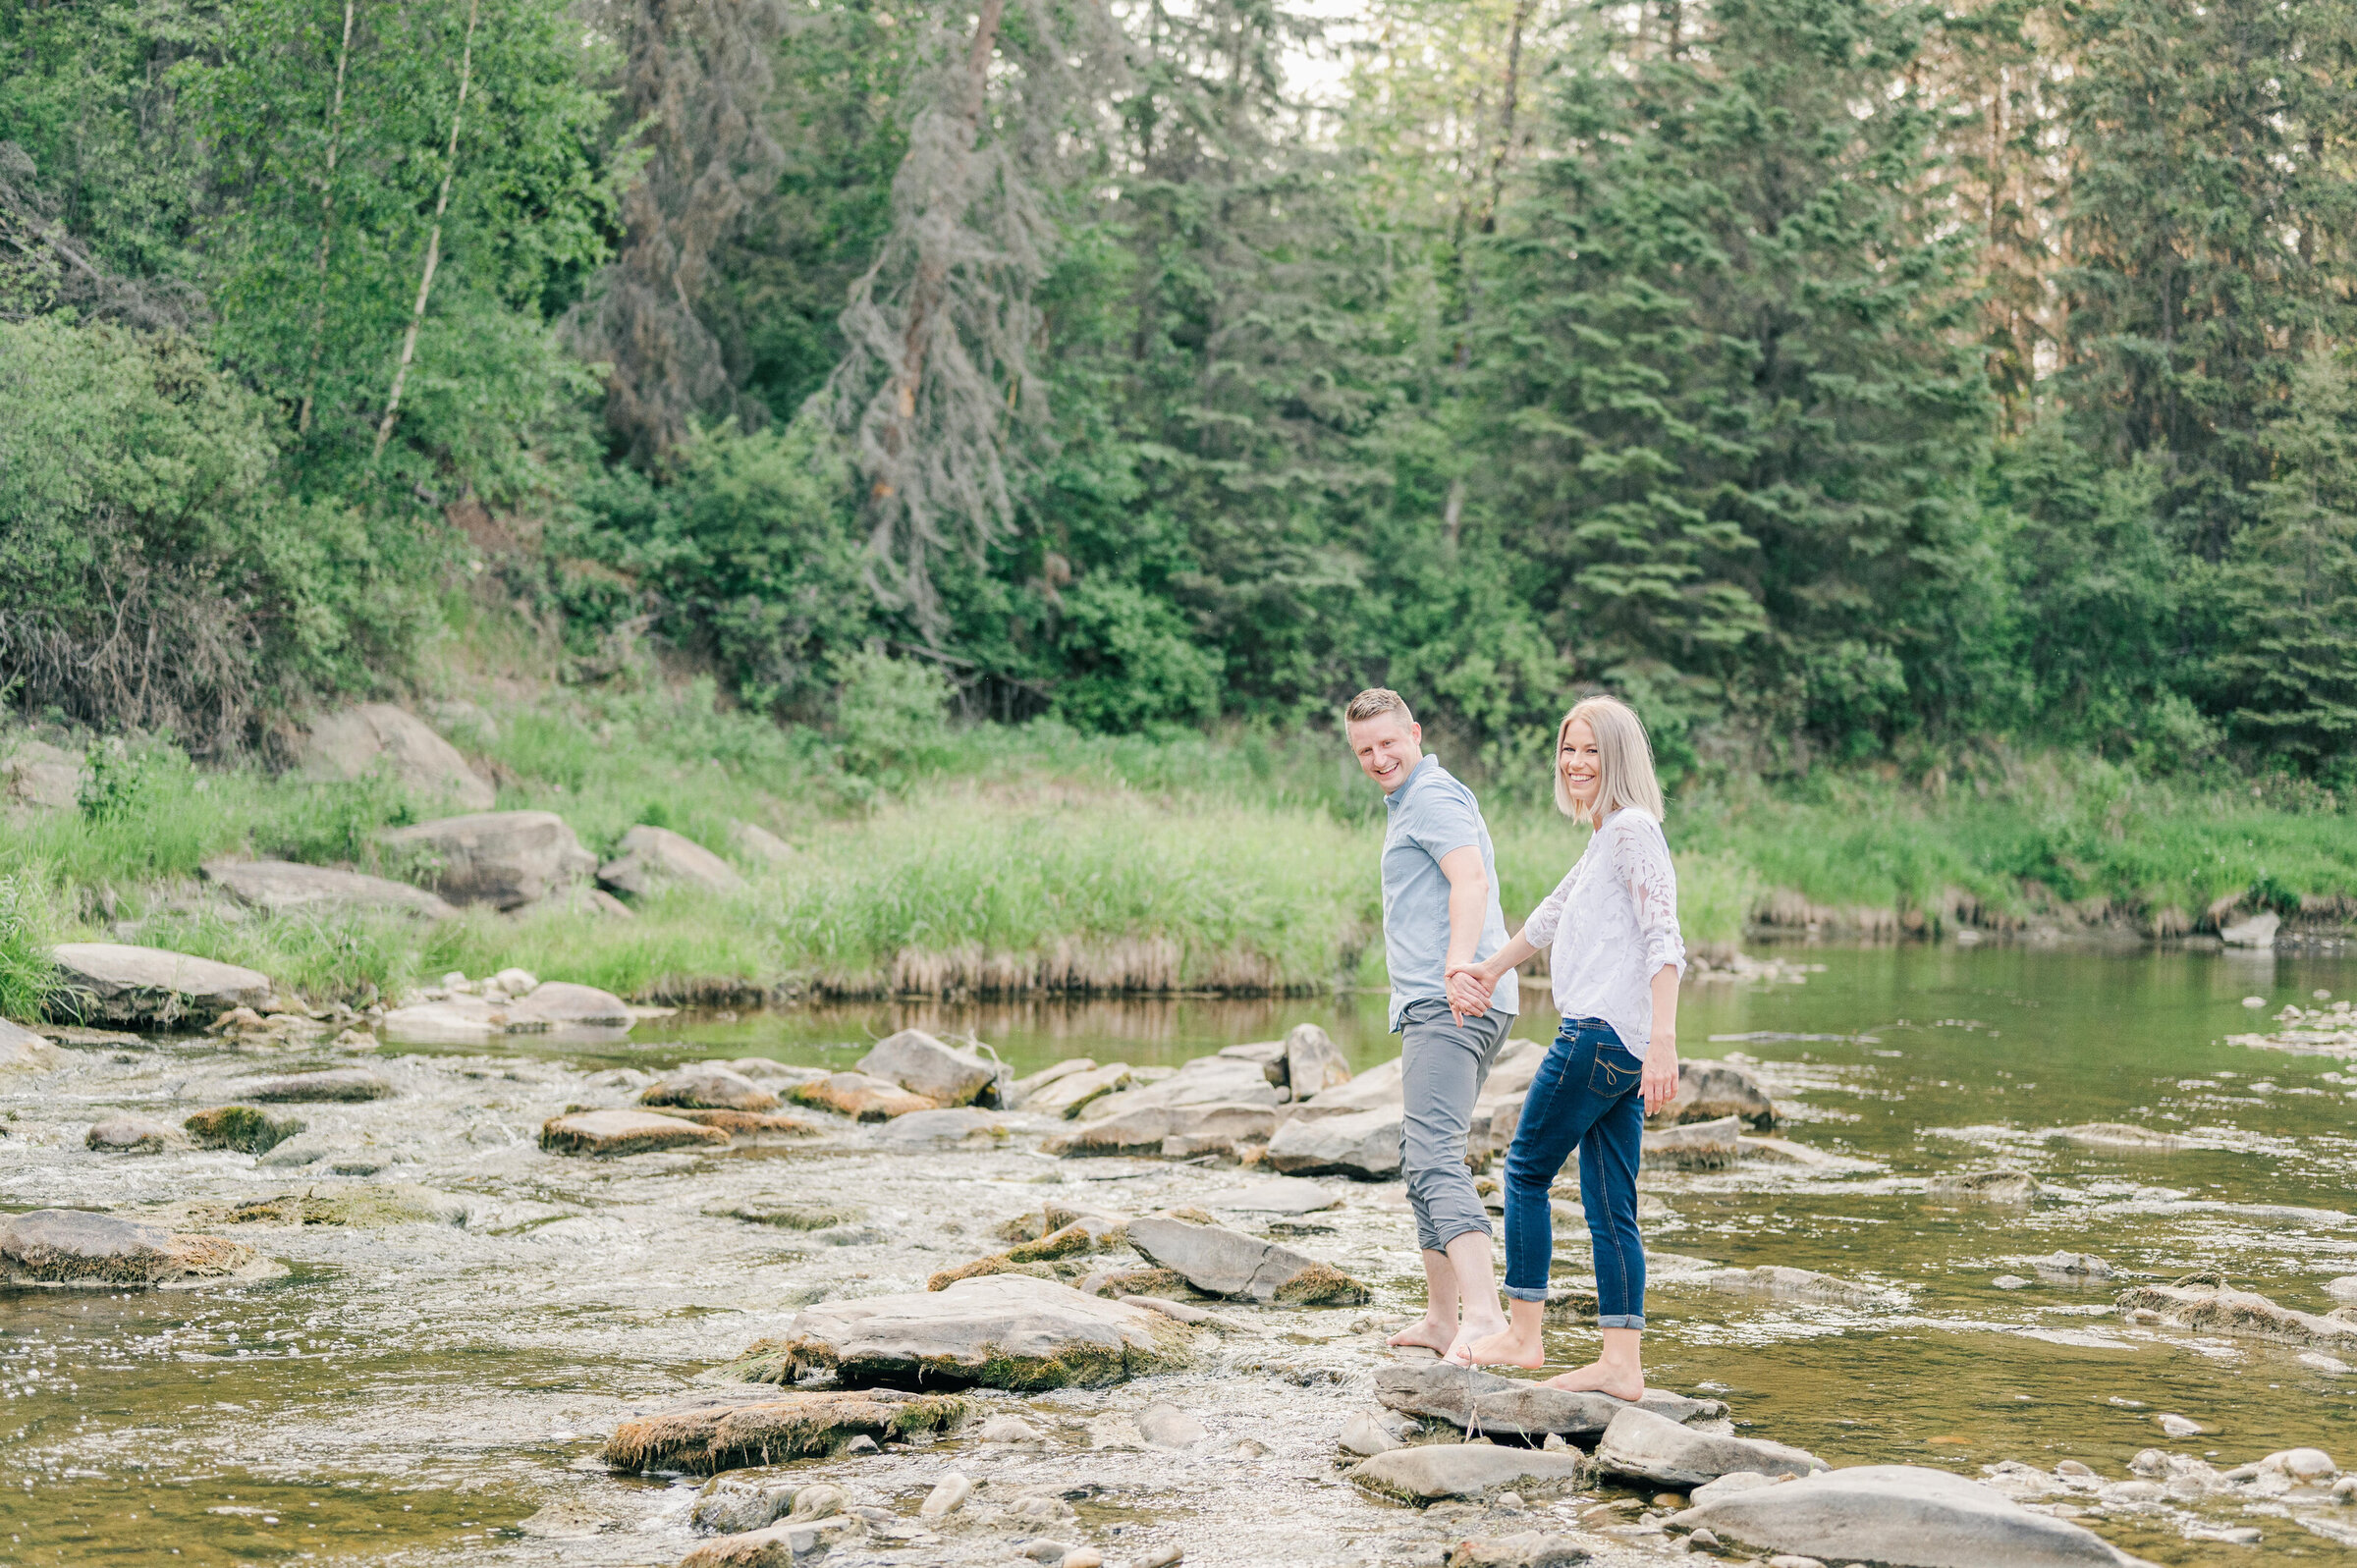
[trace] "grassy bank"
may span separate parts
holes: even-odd
[[[382,780],[326,784],[253,770],[202,771],[161,744],[126,753],[80,809],[35,814],[0,832],[0,1008],[28,1009],[42,942],[135,929],[139,940],[251,965],[316,997],[387,996],[455,968],[476,975],[514,964],[637,996],[722,995],[733,989],[834,992],[1306,990],[1381,982],[1376,874],[1381,805],[1337,746],[1311,739],[1105,739],[1051,726],[959,730],[923,725],[854,745],[729,713],[694,685],[601,697],[546,693],[445,722],[453,737],[500,780],[500,807],[558,811],[601,856],[634,823],[654,821],[728,853],[734,822],[758,823],[795,846],[786,867],[740,861],[749,889],[728,899],[682,892],[645,900],[629,919],[570,908],[505,916],[475,910],[437,926],[389,917],[261,918],[227,910],[195,882],[198,865],[220,854],[279,856],[400,874],[377,857],[376,834],[431,809]],[[2357,836],[2334,802],[2155,784],[2098,763],[2048,761],[1933,792],[1867,775],[1826,775],[1787,788],[1690,785],[1672,810],[1688,942],[1729,948],[1759,920],[1876,930],[2106,921],[2181,932],[2222,898],[2315,915],[2357,907]],[[1484,782],[1510,919],[1546,893],[1577,851],[1582,835],[1553,813],[1539,779]]]

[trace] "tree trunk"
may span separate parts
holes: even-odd
[[[298,418],[298,434],[306,433],[311,420],[317,375],[323,351],[328,269],[332,230],[335,178],[340,148],[340,129],[349,55],[356,16],[356,0],[346,0],[342,39],[338,52],[335,85],[329,116],[325,167],[322,183],[320,232],[315,260],[315,297],[308,367]]]
[[[479,0],[471,0],[463,49],[459,90],[453,114],[444,171],[411,319],[406,334],[388,403],[376,435],[371,461],[378,460],[394,429],[406,377],[412,359],[440,254],[442,226],[453,185],[463,113],[470,83],[471,46],[479,14]]]

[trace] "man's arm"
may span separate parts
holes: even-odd
[[[1438,864],[1450,883],[1449,912],[1450,930],[1445,972],[1473,964],[1487,915],[1489,884],[1478,845],[1463,845],[1441,857]],[[1461,1025],[1464,1015],[1452,996],[1452,1016]]]

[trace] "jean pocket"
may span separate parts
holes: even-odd
[[[1633,1060],[1624,1065],[1615,1061],[1600,1052],[1593,1065],[1588,1085],[1590,1092],[1608,1099],[1616,1099],[1635,1088],[1641,1079],[1642,1067]]]

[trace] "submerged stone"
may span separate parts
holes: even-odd
[[[1927,1184],[1926,1191],[1931,1196],[1951,1200],[2008,1204],[2027,1204],[2037,1195],[2038,1183],[2034,1175],[2016,1168],[2001,1167],[1987,1171],[1946,1174],[1932,1178]]]
[[[680,1068],[639,1093],[640,1105],[761,1112],[776,1110],[781,1103],[779,1096],[732,1069],[711,1063]]]
[[[1292,1178],[1276,1178],[1210,1195],[1202,1201],[1211,1209],[1252,1213],[1270,1213],[1292,1216],[1314,1213],[1339,1207],[1343,1200],[1341,1193],[1311,1180]]]
[[[880,1440],[918,1433],[954,1430],[968,1414],[970,1402],[953,1395],[869,1391],[790,1391],[750,1400],[740,1395],[711,1396],[685,1407],[620,1423],[602,1452],[605,1463],[616,1471],[676,1470],[707,1475],[743,1466],[776,1464],[810,1456],[835,1454],[858,1435]]]
[[[2132,1318],[2146,1313],[2164,1323],[2208,1332],[2328,1349],[2357,1348],[2357,1324],[2332,1316],[2320,1316],[2286,1308],[2258,1293],[2234,1289],[2217,1274],[2194,1274],[2169,1285],[2144,1285],[2128,1289],[2116,1296],[2116,1306]]]
[[[1864,1561],[1903,1568],[2119,1568],[2139,1562],[2069,1520],[2029,1511],[1992,1488],[1944,1471],[1908,1466],[1866,1466],[1825,1472],[1803,1479],[1714,1497],[1676,1514],[1672,1523],[1688,1530],[1709,1529],[1719,1538],[1770,1551],[1798,1553],[1834,1562]]]
[[[727,1217],[803,1231],[814,1231],[856,1222],[865,1217],[865,1210],[849,1206],[779,1205],[738,1204],[705,1209],[704,1213],[717,1217]]]
[[[1526,1496],[1554,1495],[1576,1489],[1587,1461],[1579,1453],[1479,1443],[1429,1443],[1393,1450],[1367,1458],[1347,1473],[1351,1482],[1379,1494],[1421,1505],[1455,1497],[1482,1497],[1510,1489]]]
[[[995,1111],[963,1108],[911,1112],[886,1122],[877,1135],[878,1142],[894,1148],[941,1148],[969,1143],[994,1145],[1005,1141],[1011,1132],[1003,1116]]]
[[[1458,1541],[1451,1550],[1446,1568],[1573,1568],[1590,1560],[1591,1552],[1571,1538],[1530,1531],[1499,1537]]]
[[[180,1129],[161,1122],[134,1115],[118,1115],[92,1124],[85,1135],[85,1148],[97,1152],[127,1154],[152,1154],[191,1147],[192,1139]]]
[[[250,1106],[228,1106],[199,1110],[187,1117],[182,1125],[199,1147],[236,1150],[258,1156],[301,1132],[306,1124],[297,1117],[276,1115]]]
[[[1356,1305],[1371,1299],[1369,1288],[1327,1264],[1288,1248],[1216,1225],[1197,1224],[1177,1218],[1151,1217],[1130,1221],[1127,1242],[1151,1264],[1174,1270],[1206,1294],[1306,1305]]]
[[[937,1271],[928,1278],[927,1290],[937,1292],[961,1279],[1011,1271],[1020,1266],[1041,1264],[1124,1245],[1126,1233],[1122,1222],[1087,1216],[1048,1235],[950,1270]]]
[[[1821,1272],[1782,1266],[1765,1266],[1749,1269],[1714,1269],[1667,1276],[1664,1283],[1692,1284],[1723,1292],[1830,1305],[1860,1307],[1889,1305],[1892,1294],[1885,1289],[1851,1282]]]
[[[1392,1363],[1378,1368],[1375,1377],[1376,1398],[1387,1409],[1443,1420],[1465,1431],[1538,1438],[1554,1433],[1567,1438],[1602,1434],[1617,1415],[1634,1407],[1675,1424],[1715,1421],[1727,1415],[1723,1401],[1693,1399],[1650,1388],[1636,1406],[1601,1392],[1562,1390],[1536,1381],[1435,1361]]]
[[[358,1103],[388,1098],[395,1093],[394,1085],[380,1074],[358,1066],[302,1073],[255,1081],[241,1088],[242,1098],[261,1103]]]
[[[232,1204],[193,1205],[187,1211],[197,1222],[210,1224],[321,1225],[369,1228],[409,1224],[463,1225],[468,1217],[468,1208],[461,1198],[411,1183],[326,1183],[304,1190]]]
[[[2058,1130],[2050,1136],[2087,1148],[2110,1151],[2153,1153],[2173,1152],[2193,1146],[2191,1141],[2178,1136],[2132,1124],[2118,1123],[2088,1123]]]
[[[172,1233],[159,1226],[82,1211],[48,1209],[15,1215],[0,1224],[0,1284],[118,1289],[179,1285],[255,1277],[275,1271],[250,1246],[219,1237]]]
[[[1735,1472],[1750,1472],[1771,1476],[1804,1476],[1829,1467],[1807,1452],[1768,1440],[1701,1432],[1633,1405],[1615,1415],[1594,1451],[1598,1465],[1607,1472],[1681,1488],[1704,1484]]]
[[[562,1114],[544,1123],[539,1140],[542,1151],[555,1154],[612,1157],[688,1146],[725,1146],[729,1141],[729,1132],[678,1117],[630,1110],[610,1109]]]

